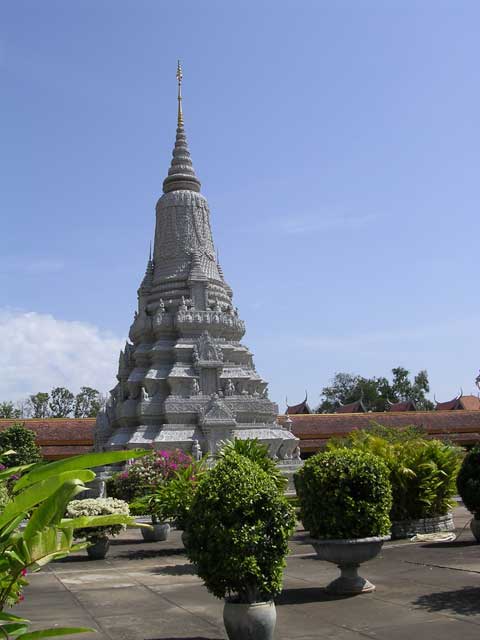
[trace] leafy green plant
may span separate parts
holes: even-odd
[[[377,424],[370,429],[352,432],[345,440],[329,443],[328,450],[347,448],[373,453],[381,458],[389,468],[393,499],[391,517],[392,521],[399,521],[445,515],[451,509],[456,489],[455,483],[461,457],[460,449],[447,443],[436,440],[427,440],[416,428],[398,429],[390,429]]]
[[[85,516],[98,516],[119,514],[126,516],[130,516],[129,505],[125,501],[113,498],[95,498],[91,499],[74,500],[68,503],[65,515],[69,518],[79,518]],[[74,530],[74,539],[86,539],[91,542],[95,542],[99,539],[117,535],[127,528],[125,524],[113,524],[108,526],[79,528]]]
[[[2,458],[2,464],[7,467],[12,467],[39,462],[42,460],[41,450],[36,443],[36,436],[34,432],[24,427],[23,423],[15,423],[6,429],[0,432],[0,451],[4,452],[9,449],[11,454]]]
[[[252,439],[242,439],[236,438],[223,443],[216,455],[217,459],[228,459],[231,454],[240,454],[258,464],[274,481],[280,492],[284,492],[288,483],[288,479],[282,473],[274,461],[268,454],[268,446],[259,442],[258,438]]]
[[[294,479],[300,506],[300,517],[305,527],[314,538],[338,539],[352,539],[388,535],[391,525],[389,516],[392,500],[388,469],[381,459],[368,452],[344,449],[317,454],[306,461],[303,467],[295,474]]]
[[[199,461],[193,461],[189,466],[179,468],[174,472],[174,476],[157,486],[154,492],[133,502],[131,506],[134,513],[148,513],[152,518],[153,523],[169,520],[174,521],[178,529],[185,529],[193,500],[200,480],[206,471],[206,458]]]
[[[200,483],[192,503],[187,523],[187,554],[191,561],[196,564],[198,575],[203,579],[208,590],[219,598],[229,597],[247,603],[269,600],[281,590],[283,569],[288,548],[288,539],[294,528],[295,521],[292,508],[279,492],[275,483],[259,465],[246,457],[235,452],[232,452],[207,473]]]
[[[456,485],[459,493],[466,508],[474,515],[475,519],[480,519],[480,446],[477,445],[466,454],[464,458],[456,480]]]
[[[27,583],[26,572],[35,572],[50,561],[65,557],[71,552],[85,548],[89,543],[74,544],[74,531],[79,528],[91,528],[126,524],[136,526],[133,518],[120,514],[63,518],[68,503],[78,494],[87,490],[85,483],[92,481],[96,474],[88,468],[124,461],[129,458],[145,455],[143,451],[123,451],[117,452],[88,454],[54,462],[19,466],[0,471],[0,483],[11,477],[11,473],[22,474],[19,480],[13,485],[11,497],[0,514],[0,631],[4,638],[14,637],[23,640],[31,640],[92,630],[83,628],[66,629],[54,628],[28,633],[28,620],[4,613],[5,607],[17,603],[22,597],[23,588]],[[19,526],[25,519],[27,523],[23,529]]]

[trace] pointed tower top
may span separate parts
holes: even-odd
[[[154,270],[154,262],[152,258],[151,244],[150,247],[149,257],[146,269],[145,274],[140,286],[139,291],[150,290],[153,284]]]
[[[181,87],[183,76],[182,68],[179,59],[177,62],[177,71],[176,75],[178,83],[178,108],[177,127],[183,127],[184,123],[183,119]]]
[[[180,61],[178,61],[176,74],[178,85],[178,108],[176,138],[171,165],[167,177],[163,183],[163,189],[164,193],[179,190],[188,190],[198,192],[200,191],[200,182],[196,176],[191,160],[190,154],[184,128],[181,87],[183,77],[183,73]]]

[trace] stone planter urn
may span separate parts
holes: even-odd
[[[170,530],[170,525],[167,523],[152,523],[151,528],[143,527],[141,528],[142,535],[145,541],[150,542],[163,541],[167,540]]]
[[[249,604],[226,600],[223,612],[223,618],[225,627],[229,640],[273,640],[276,621],[276,611],[274,602],[272,601]]]
[[[477,519],[477,514],[475,514],[470,522],[470,528],[477,542],[480,542],[480,519]]]
[[[339,595],[353,595],[375,591],[375,585],[358,574],[358,569],[361,564],[376,557],[382,548],[384,541],[389,540],[390,536],[382,537],[372,537],[357,539],[341,539],[337,540],[323,539],[309,539],[316,552],[319,559],[336,564],[341,571],[341,575],[326,587],[327,592]]]
[[[98,560],[103,559],[106,557],[110,544],[110,540],[106,537],[103,537],[92,540],[92,544],[87,548],[87,554],[91,560]]]

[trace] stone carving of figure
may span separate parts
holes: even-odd
[[[197,345],[194,345],[192,350],[192,354],[193,362],[197,363],[199,360],[199,353]]]
[[[268,387],[265,387],[265,388],[262,394],[262,398],[267,399],[268,399],[269,395],[268,397]]]
[[[297,446],[294,451],[293,458],[296,460],[301,460],[301,455],[300,448],[301,447]]]
[[[224,393],[225,393],[225,396],[231,396],[235,394],[235,386],[231,379],[229,378],[227,381]]]
[[[192,450],[192,457],[193,457],[195,461],[200,461],[202,457],[202,451],[199,443],[197,439],[193,439]]]
[[[140,395],[142,401],[147,400],[149,397],[148,393],[145,388],[145,387],[142,386],[141,388]]]
[[[185,312],[187,311],[187,307],[184,296],[182,296],[181,303],[178,311]]]
[[[291,432],[292,428],[293,422],[290,417],[287,417],[287,419],[284,424],[285,429]]]
[[[192,381],[192,395],[199,395],[200,391],[200,387],[197,378],[193,378]]]

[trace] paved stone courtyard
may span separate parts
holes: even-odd
[[[469,529],[463,529],[470,517],[464,508],[455,509],[455,521],[460,535],[457,541],[444,543],[414,543],[401,541],[387,543],[380,557],[363,566],[362,573],[378,586],[376,593],[349,598],[329,597],[323,587],[337,575],[337,568],[316,560],[311,547],[304,542],[305,532],[299,529],[292,542],[285,575],[284,590],[277,602],[276,640],[357,640],[369,638],[383,640],[418,638],[477,640],[480,635],[480,546],[475,543]],[[226,638],[222,620],[222,602],[210,595],[195,575],[184,553],[179,532],[173,531],[169,540],[162,543],[144,543],[138,530],[130,530],[112,542],[108,558],[103,561],[88,561],[85,551],[50,565],[39,573],[31,576],[31,584],[26,590],[24,602],[14,611],[35,621],[35,627],[85,625],[98,629],[98,633],[70,637],[101,640],[214,640]]]

